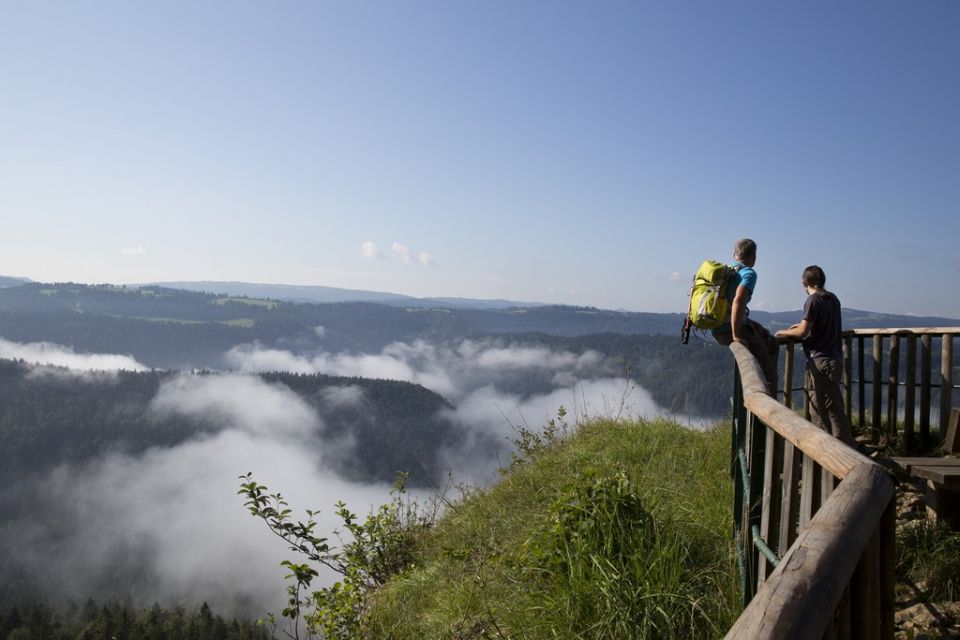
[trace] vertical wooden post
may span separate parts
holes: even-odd
[[[897,410],[899,390],[899,335],[895,334],[890,336],[890,350],[888,372],[887,403],[887,434],[891,443],[895,442],[898,429],[898,419]]]
[[[801,464],[802,452],[796,449],[792,443],[785,441],[783,464],[783,478],[782,482],[783,490],[781,502],[780,524],[779,528],[778,555],[783,556],[796,539],[800,502]]]
[[[795,343],[791,340],[786,343],[784,351],[785,355],[785,359],[783,381],[783,404],[788,408],[792,408],[793,404],[792,398],[793,396],[793,379],[794,357],[794,351]]]
[[[844,400],[844,411],[849,421],[852,420],[852,397],[853,393],[852,384],[852,336],[845,336],[843,346],[843,378]]]
[[[944,334],[941,338],[942,342],[941,353],[941,374],[939,435],[942,442],[946,434],[952,402],[952,335]]]
[[[895,589],[895,565],[896,561],[895,544],[896,510],[896,499],[892,498],[888,504],[879,524],[880,551],[879,563],[880,561],[881,613],[880,627],[882,640],[893,640],[895,628],[894,623],[894,612],[896,608]]]
[[[808,524],[816,510],[816,500],[818,497],[819,471],[812,457],[804,454],[803,457],[799,522],[798,530],[803,530]]]
[[[920,417],[919,432],[921,445],[926,446],[929,442],[931,391],[932,344],[932,336],[929,334],[924,334],[921,338],[921,362],[920,367],[921,371],[920,406]]]
[[[743,524],[742,520],[744,496],[743,491],[743,484],[741,478],[741,466],[739,460],[739,452],[743,446],[743,440],[745,413],[745,408],[743,402],[743,391],[738,367],[735,365],[734,377],[733,410],[731,425],[731,444],[730,473],[734,486],[734,536],[741,532]]]
[[[756,593],[761,560],[766,562],[752,541],[753,526],[761,526],[765,474],[764,469],[766,457],[766,448],[768,427],[757,417],[751,413],[748,419],[750,427],[749,457],[749,487],[748,520],[745,524],[746,535],[745,539],[748,544],[748,583]]]
[[[852,611],[851,634],[852,638],[877,638],[880,630],[880,592],[878,583],[881,578],[878,570],[879,546],[876,534],[873,534],[864,550],[851,582]]]
[[[827,469],[821,467],[820,494],[820,498],[819,505],[823,505],[829,497],[835,487],[835,476]]]
[[[882,389],[882,335],[873,335],[873,387],[872,410],[872,419],[871,428],[872,440],[874,443],[878,442],[881,423]]]
[[[866,432],[866,412],[865,391],[866,387],[865,376],[865,343],[864,336],[857,336],[858,350],[857,348],[858,374],[858,425],[861,432]]]
[[[914,434],[916,404],[915,400],[916,394],[916,361],[917,343],[916,336],[912,334],[907,337],[907,353],[905,377],[905,384],[904,409],[905,413],[904,432],[904,442],[908,450],[913,446]]]
[[[850,587],[848,587],[843,594],[837,610],[837,640],[851,640],[851,618]]]
[[[764,467],[763,499],[760,528],[761,536],[768,546],[774,549],[779,537],[780,514],[782,493],[781,476],[785,440],[772,429],[767,427],[766,452]],[[762,557],[757,586],[758,590],[773,569],[773,565]]]

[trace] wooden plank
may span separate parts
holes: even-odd
[[[794,350],[795,344],[792,340],[785,343],[785,357],[783,389],[783,405],[791,409],[793,405],[793,379],[794,357]]]
[[[900,334],[895,334],[890,336],[890,342],[887,387],[887,433],[890,443],[895,442],[898,430],[898,416],[897,412],[898,406],[899,385],[900,345]]]
[[[852,605],[851,636],[855,638],[871,638],[876,636],[875,632],[871,636],[870,631],[875,627],[875,606],[871,600],[872,586],[876,579],[877,568],[873,562],[868,543],[867,548],[862,550],[854,573],[850,582]]]
[[[896,500],[890,500],[881,519],[879,530],[880,542],[879,558],[880,564],[879,568],[881,596],[881,632],[880,636],[882,640],[893,640],[895,633],[895,617],[894,613],[896,609],[895,586],[895,567],[896,563],[895,542],[896,514]]]
[[[853,336],[848,336],[844,338],[843,347],[843,378],[844,400],[844,411],[848,419],[852,421],[852,397],[853,393],[852,384],[852,346]]]
[[[946,433],[952,402],[952,335],[942,335],[941,355],[940,410],[939,433],[942,441]]]
[[[888,460],[907,474],[911,473],[913,469],[923,466],[946,466],[954,468],[960,468],[960,458],[924,457],[899,456],[888,458]]]
[[[804,456],[802,468],[801,493],[799,520],[799,524],[798,529],[802,532],[806,527],[812,518],[816,510],[815,500],[818,496],[816,495],[819,482],[817,476],[816,464],[811,456]]]
[[[951,414],[947,431],[943,447],[947,453],[960,453],[960,408],[953,408]]]
[[[888,335],[910,333],[918,335],[939,335],[943,334],[952,335],[960,335],[960,327],[910,327],[906,328],[872,328],[850,329],[842,331],[842,335],[863,336]]]
[[[784,441],[784,450],[782,488],[781,509],[777,552],[782,557],[793,543],[798,535],[797,524],[799,516],[800,496],[801,464],[802,452],[796,449],[793,444],[788,441]]]
[[[766,457],[766,434],[768,430],[763,422],[751,413],[748,422],[750,433],[749,457],[750,493],[748,506],[748,520],[745,527],[747,534],[746,539],[749,543],[749,549],[748,571],[750,575],[748,584],[757,586],[761,563],[766,561],[752,541],[753,527],[761,524],[764,483],[764,465]]]
[[[784,440],[772,429],[767,429],[766,456],[764,467],[763,500],[760,530],[762,538],[772,549],[776,550],[779,537],[780,514],[782,494],[781,476],[784,448]],[[772,565],[763,557],[758,575],[758,588],[773,569]]]
[[[866,409],[865,394],[866,385],[865,378],[865,344],[863,336],[857,336],[858,348],[858,353],[857,357],[858,363],[858,425],[861,432],[866,432],[866,422],[865,413]]]
[[[919,433],[921,444],[926,446],[929,442],[931,387],[932,347],[932,336],[928,334],[921,337],[921,361],[920,416]]]
[[[819,503],[820,505],[824,504],[831,494],[835,487],[835,476],[826,469],[821,467],[820,484],[820,498]]]
[[[851,609],[850,588],[848,587],[844,592],[838,605],[836,620],[837,620],[837,640],[852,640],[851,631]]]
[[[916,366],[917,344],[916,336],[910,335],[907,339],[907,348],[904,399],[904,442],[908,450],[913,444],[915,434],[916,394]]]
[[[911,475],[938,483],[942,485],[956,485],[960,486],[960,467],[953,465],[925,466],[914,466],[911,471]]]
[[[840,484],[759,591],[725,637],[729,639],[773,640],[798,640],[822,636],[833,617],[841,597],[854,572],[862,550],[867,547],[894,493],[892,482],[880,466],[869,463],[852,470],[845,481]]]
[[[873,393],[871,426],[872,442],[877,443],[879,439],[879,433],[881,425],[882,387],[881,377],[882,375],[882,339],[881,335],[873,335]]]

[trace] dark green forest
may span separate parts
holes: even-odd
[[[10,607],[0,611],[0,639],[7,640],[266,640],[272,637],[268,626],[245,620],[228,620],[217,614],[204,602],[198,609],[189,610],[179,607],[169,611],[156,604],[148,608],[138,609],[129,604],[113,601],[100,605],[91,599],[82,605],[72,604],[61,607],[53,607],[40,603]]]
[[[80,463],[108,452],[137,454],[154,447],[172,447],[184,441],[225,427],[221,421],[181,415],[160,415],[150,411],[150,404],[162,384],[179,374],[163,371],[136,372],[120,371],[115,376],[73,376],[55,368],[38,369],[20,361],[0,360],[0,481],[7,482],[48,471],[58,465]],[[391,482],[399,471],[410,473],[411,485],[429,483],[440,473],[435,456],[440,447],[457,445],[457,434],[439,413],[450,405],[440,396],[418,385],[397,381],[281,373],[262,374],[261,379],[283,385],[295,392],[323,418],[325,427],[320,440],[335,441],[348,435],[356,442],[351,455],[322,460],[323,464],[352,480]],[[363,390],[363,404],[331,407],[322,401],[324,389],[349,386]],[[218,375],[199,372],[199,376]]]

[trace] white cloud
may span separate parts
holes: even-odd
[[[342,526],[334,515],[334,503],[343,499],[354,512],[362,514],[389,499],[389,486],[348,482],[321,467],[319,444],[310,437],[321,425],[315,413],[289,389],[251,376],[182,376],[163,384],[151,406],[159,415],[184,414],[213,420],[221,430],[169,448],[157,448],[135,456],[112,453],[78,467],[61,467],[30,487],[36,498],[27,514],[3,522],[5,542],[18,551],[10,559],[26,568],[47,567],[40,575],[33,571],[48,596],[78,599],[112,596],[114,574],[142,577],[140,596],[170,607],[187,602],[207,601],[219,612],[251,617],[284,607],[285,583],[281,560],[296,557],[243,507],[238,476],[253,471],[254,479],[284,494],[300,519],[305,508],[320,509],[317,532],[338,545],[333,530]],[[330,388],[324,399],[334,403],[363,402],[359,388]],[[319,566],[322,584],[330,584],[336,575]],[[4,489],[18,496],[24,485]]]
[[[398,242],[394,242],[391,247],[391,249],[401,261],[408,264],[412,261],[410,249],[405,245]]]
[[[133,256],[143,256],[147,253],[144,247],[140,246],[135,246],[137,247],[122,248],[120,252],[124,255]]]
[[[119,370],[144,371],[150,369],[130,356],[115,354],[91,354],[75,353],[71,347],[48,342],[28,343],[24,344],[8,341],[0,337],[0,358],[13,359],[21,359],[29,363],[62,367],[82,371],[115,371]]]
[[[319,372],[317,366],[310,360],[304,357],[298,356],[289,351],[262,348],[258,343],[237,345],[226,353],[224,357],[227,364],[233,369],[244,373],[282,371],[306,374]]]
[[[682,275],[677,271],[673,271],[669,277],[670,282],[681,282],[683,279]]]
[[[320,420],[312,408],[285,386],[270,384],[255,376],[241,375],[196,375],[182,374],[164,383],[150,405],[150,410],[161,416],[176,414],[205,418],[225,428],[236,428],[255,435],[308,440],[322,428]]]
[[[408,246],[398,242],[393,242],[391,246],[390,253],[386,254],[380,250],[376,244],[370,240],[361,244],[361,255],[366,259],[387,258],[397,260],[405,264],[417,265],[425,267],[431,267],[436,265],[435,261],[429,253],[421,251],[413,251]]]

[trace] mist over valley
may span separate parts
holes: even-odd
[[[205,602],[232,613],[253,617],[282,606],[285,549],[244,510],[237,494],[238,476],[247,473],[285,494],[296,507],[320,509],[320,526],[334,530],[333,503],[342,500],[361,513],[385,501],[397,472],[406,473],[412,493],[423,500],[450,482],[488,485],[510,458],[518,427],[538,429],[565,407],[572,420],[602,416],[645,417],[669,415],[694,428],[712,425],[725,415],[732,364],[725,350],[707,340],[678,341],[681,314],[645,314],[576,307],[397,306],[367,302],[300,303],[162,288],[18,283],[0,291],[0,508],[4,514],[0,527],[0,605],[35,599],[70,601],[117,596],[172,606]]]

